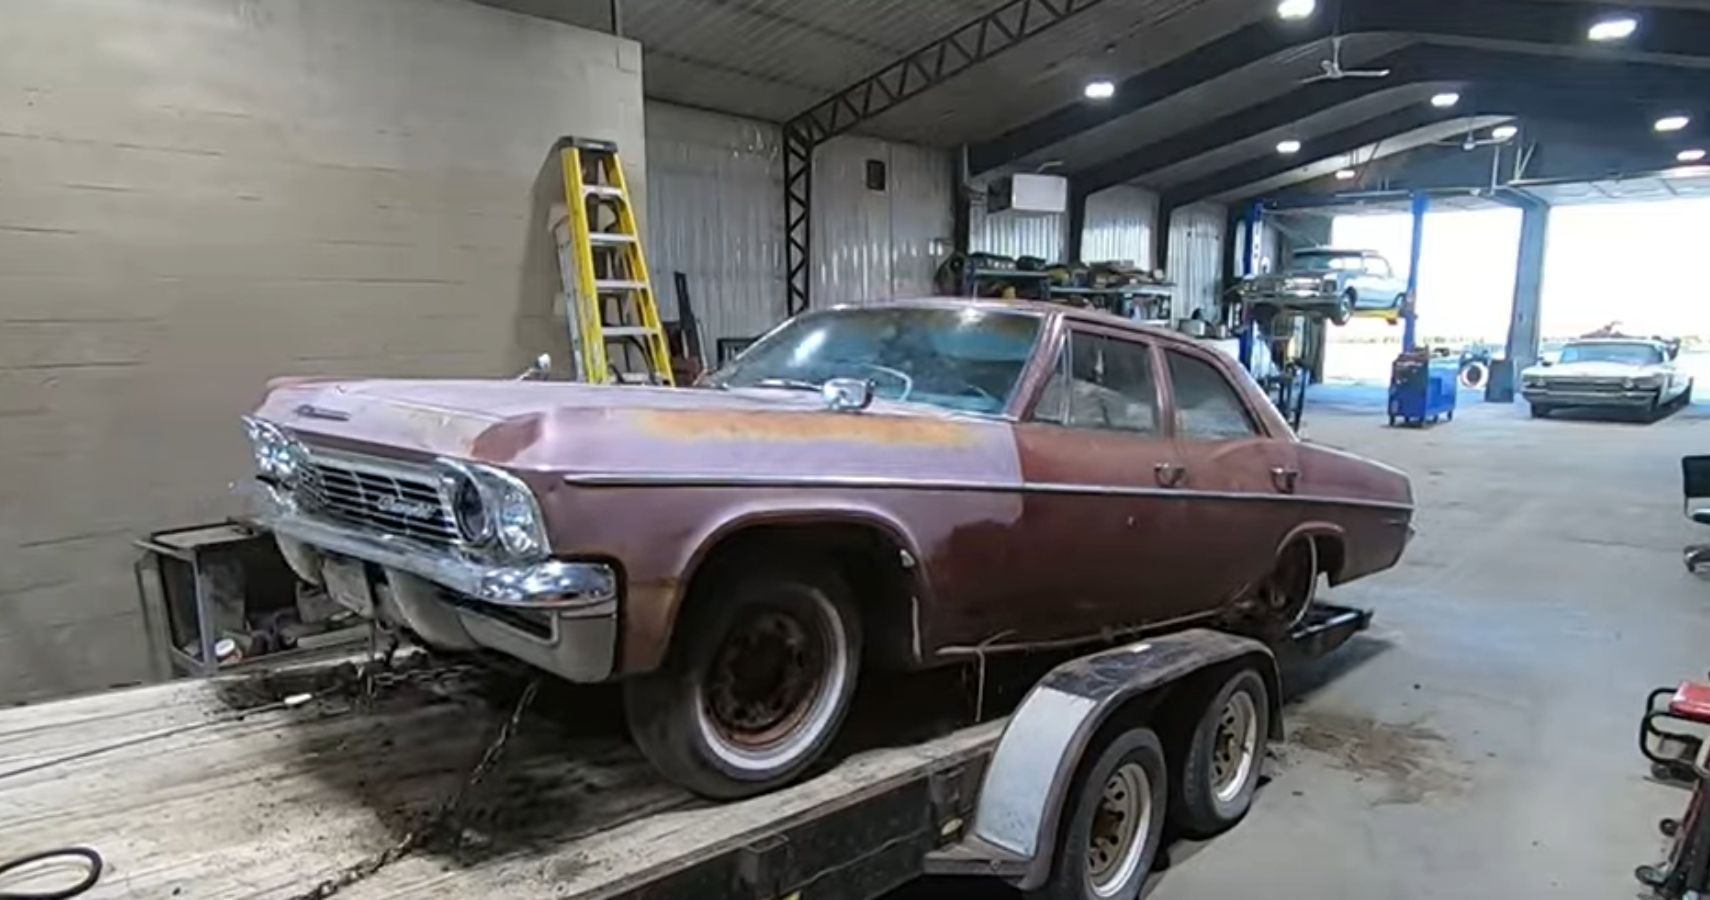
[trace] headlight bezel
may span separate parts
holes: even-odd
[[[244,416],[243,420],[251,445],[253,458],[262,481],[292,490],[302,483],[310,471],[310,455],[305,444],[281,426],[266,420],[251,416]]]
[[[441,493],[464,547],[474,552],[500,555],[508,559],[523,560],[545,559],[550,553],[543,516],[535,492],[517,476],[496,467],[444,458],[435,461],[441,469]],[[459,503],[472,497],[479,497],[482,515],[479,521],[470,522]]]

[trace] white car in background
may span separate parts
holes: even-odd
[[[1675,349],[1661,340],[1613,337],[1580,339],[1565,343],[1554,362],[1547,360],[1522,372],[1522,393],[1530,405],[1532,417],[1544,417],[1557,408],[1588,407],[1656,411],[1672,403],[1690,403],[1693,379],[1675,367]]]

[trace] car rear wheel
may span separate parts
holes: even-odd
[[[1271,572],[1245,593],[1235,606],[1235,628],[1267,643],[1275,643],[1286,639],[1295,626],[1304,618],[1314,599],[1319,576],[1316,541],[1302,537],[1289,543],[1278,556]]]
[[[632,734],[644,753],[667,777],[704,796],[725,800],[760,793],[791,781],[813,763],[833,740],[850,705],[861,656],[862,628],[843,582],[827,566],[777,565],[726,574],[698,593],[678,624],[671,654],[661,670],[625,681],[625,703]]]

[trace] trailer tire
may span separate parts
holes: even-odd
[[[657,671],[625,680],[624,701],[631,732],[640,749],[665,776],[700,795],[716,799],[733,799],[761,793],[792,781],[823,754],[838,732],[850,706],[862,653],[862,627],[846,586],[831,567],[804,561],[736,567],[706,585],[711,596],[692,597],[666,663]]]
[[[1081,766],[1070,789],[1048,880],[1040,887],[1027,893],[1030,900],[1131,900],[1138,897],[1162,843],[1167,797],[1168,770],[1162,744],[1150,728],[1136,728],[1118,733]]]
[[[1185,835],[1198,839],[1209,838],[1228,830],[1240,821],[1250,808],[1261,777],[1270,724],[1269,691],[1263,678],[1251,668],[1242,668],[1229,677],[1199,710],[1199,716],[1186,742],[1186,750],[1171,785],[1172,820]]]

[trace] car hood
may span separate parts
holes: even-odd
[[[862,413],[827,411],[817,393],[780,390],[726,390],[594,385],[540,381],[352,380],[275,380],[256,415],[290,429],[312,444],[362,452],[417,458],[444,456],[498,464],[512,469],[600,475],[852,475],[870,477],[929,474],[970,478],[1012,478],[1017,472],[1013,444],[1004,421],[957,414],[922,405],[879,401]]]
[[[1548,380],[1558,378],[1612,379],[1617,380],[1647,376],[1664,371],[1663,367],[1654,364],[1640,365],[1603,361],[1589,361],[1585,362],[1560,363],[1550,366],[1531,366],[1523,372],[1525,376]]]

